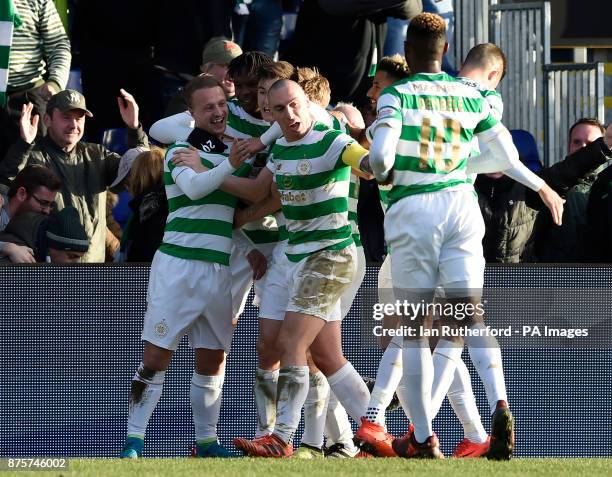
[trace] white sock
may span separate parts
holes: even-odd
[[[503,368],[501,352],[498,342],[494,337],[484,336],[466,336],[465,340],[468,347],[471,360],[478,373],[481,380],[484,386],[491,412],[491,414],[495,411],[497,402],[500,400],[508,401],[507,396]],[[471,327],[470,329],[481,328],[485,325],[479,324]]]
[[[277,390],[277,405],[275,434],[287,443],[291,443],[300,421],[301,411],[307,396],[309,387],[309,370],[308,366],[288,366],[280,369]]]
[[[375,422],[383,426],[385,425],[385,412],[393,397],[399,383],[402,377],[402,349],[397,347],[392,343],[390,343],[382,356],[377,372],[375,385],[371,395],[366,414],[366,418],[371,422]]]
[[[327,409],[325,427],[325,431],[328,441],[327,446],[329,447],[334,444],[339,443],[343,444],[344,448],[351,452],[356,451],[353,441],[353,432],[346,412],[338,400],[334,393],[330,391]]]
[[[217,437],[217,426],[221,405],[221,396],[224,379],[224,375],[204,375],[198,374],[194,371],[191,382],[190,391],[190,397],[193,415],[196,441],[210,440]]]
[[[473,392],[471,382],[471,375],[462,359],[457,364],[454,378],[447,394],[450,403],[464,430],[464,437],[475,443],[481,443],[485,442],[487,438],[487,434],[483,427]]]
[[[254,387],[255,404],[257,412],[258,423],[255,437],[259,437],[271,434],[274,430],[276,419],[276,404],[277,388],[279,373],[279,369],[271,371],[264,370],[257,368]]]
[[[327,406],[330,390],[329,385],[325,377],[321,371],[309,375],[309,390],[304,405],[304,431],[302,437],[301,442],[318,448],[322,448],[327,410]]]
[[[142,362],[133,378],[130,395],[128,420],[127,427],[127,436],[133,436],[144,437],[149,420],[161,396],[166,372],[162,371],[153,372],[144,367]]]
[[[434,369],[434,377],[431,398],[431,420],[436,417],[453,380],[454,379],[457,362],[461,360],[461,356],[463,349],[463,344],[460,345],[444,339],[440,339],[437,344],[432,357]]]
[[[405,414],[409,421],[413,422],[409,413],[407,393],[409,392],[408,388],[405,385],[405,381],[402,374],[402,378],[399,383],[396,391],[398,396],[399,401]]]
[[[360,418],[365,415],[370,396],[368,388],[361,377],[349,361],[346,364],[333,374],[327,377],[329,385],[340,402],[356,423],[360,423]]]
[[[404,384],[409,391],[404,394],[408,411],[415,429],[415,437],[418,443],[422,443],[433,434],[430,412],[431,402],[431,394],[434,371],[432,358],[427,340],[404,340],[403,351],[403,376]]]

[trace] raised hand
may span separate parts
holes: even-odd
[[[139,125],[139,108],[133,96],[123,89],[120,89],[120,95],[117,99],[119,110],[123,121],[129,129],[137,129]]]
[[[20,134],[22,139],[30,145],[35,139],[38,131],[39,115],[32,116],[33,105],[32,103],[28,103],[23,105],[19,123],[20,129]]]

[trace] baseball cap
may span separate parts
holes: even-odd
[[[239,45],[224,37],[213,37],[208,41],[203,50],[202,57],[202,65],[207,63],[222,64],[229,64],[233,59],[242,54],[242,50]]]
[[[78,109],[85,111],[86,115],[93,118],[93,115],[86,107],[85,97],[79,92],[75,90],[67,89],[53,95],[49,101],[48,101],[46,110],[47,114],[51,114],[53,109],[56,108],[62,112],[66,112],[71,110]]]
[[[130,171],[132,165],[134,161],[140,154],[149,150],[149,149],[142,147],[135,147],[137,148],[132,148],[125,152],[121,158],[119,165],[116,179],[113,182],[110,187],[111,189],[117,186],[127,175]]]
[[[49,247],[63,251],[68,251],[87,252],[89,245],[89,241],[84,227],[82,223],[77,209],[72,206],[68,206],[50,217],[49,224],[46,234]]]

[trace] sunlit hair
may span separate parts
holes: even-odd
[[[506,73],[506,68],[507,62],[506,57],[502,50],[496,45],[492,43],[485,43],[474,46],[468,53],[464,62],[464,66],[488,69],[496,68],[498,64],[501,66],[502,72],[500,80],[503,79]]]
[[[152,146],[150,150],[141,153],[135,158],[130,171],[129,191],[132,196],[136,196],[154,187],[162,179],[164,158],[165,153],[164,149],[158,147]]]
[[[383,71],[389,76],[397,81],[404,79],[408,77],[410,73],[408,65],[404,57],[398,54],[395,54],[391,56],[385,56],[378,62],[377,67],[377,71]]]
[[[207,74],[202,74],[192,79],[186,86],[185,89],[185,96],[188,104],[191,109],[192,105],[192,100],[194,92],[201,89],[209,89],[217,87],[221,88],[227,98],[227,93],[225,89],[221,83],[217,79],[211,75]]]

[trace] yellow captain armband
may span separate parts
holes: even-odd
[[[359,170],[361,161],[364,156],[368,154],[368,150],[363,147],[356,142],[353,142],[348,145],[343,152],[341,156],[342,161],[353,168]]]

